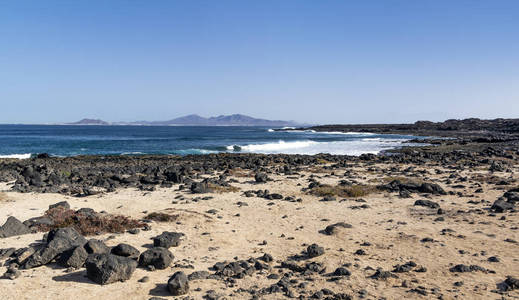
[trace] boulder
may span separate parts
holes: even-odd
[[[139,266],[143,267],[152,266],[158,269],[164,269],[169,267],[174,258],[174,256],[168,249],[160,247],[157,247],[147,250],[140,255],[139,260]]]
[[[502,199],[498,199],[500,200],[496,200],[491,207],[491,210],[497,213],[502,213],[508,210],[510,210],[514,209],[514,203],[505,201]]]
[[[187,277],[183,272],[179,271],[179,272],[174,273],[172,277],[168,280],[167,287],[170,293],[175,296],[183,295],[189,292],[189,282]]]
[[[0,238],[4,238],[21,235],[32,233],[29,227],[24,224],[19,220],[12,216],[10,216],[6,221],[3,226],[0,227]]]
[[[88,257],[88,254],[84,247],[80,246],[78,246],[74,248],[66,251],[61,254],[57,260],[58,264],[64,267],[68,267],[79,268],[83,267]]]
[[[62,201],[51,205],[49,205],[49,210],[55,208],[60,207],[67,210],[70,209],[70,204],[66,201]]]
[[[130,279],[137,266],[137,262],[135,260],[125,257],[118,256],[110,254],[94,254],[89,256],[86,262],[87,277],[96,283],[100,284],[102,285],[120,281],[125,281]]]
[[[132,246],[127,244],[122,243],[118,245],[111,249],[111,253],[118,256],[128,257],[129,258],[136,259],[140,256],[140,251],[136,249],[136,248]]]
[[[91,239],[83,246],[88,254],[99,254],[108,253],[110,252],[110,248],[102,241],[101,240]]]
[[[185,235],[182,233],[165,231],[161,234],[160,235],[153,238],[154,246],[157,247],[161,247],[166,248],[175,247],[179,246],[181,237]]]
[[[50,263],[55,258],[62,253],[78,246],[83,246],[87,243],[86,239],[70,226],[66,228],[61,228],[52,230],[48,233],[47,244],[42,248],[38,250],[30,257],[25,261],[24,268],[32,268],[44,265]]]

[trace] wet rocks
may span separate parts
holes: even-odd
[[[315,243],[307,247],[307,251],[306,252],[308,257],[311,258],[317,257],[323,255],[324,253],[324,248],[319,246]]]
[[[144,267],[152,266],[156,269],[164,269],[170,266],[174,258],[174,256],[168,249],[160,247],[154,247],[142,253],[139,258],[139,266]]]
[[[0,228],[0,238],[4,238],[21,235],[27,234],[31,233],[31,232],[30,228],[14,217],[10,216],[6,221]]]
[[[177,296],[187,294],[189,290],[189,281],[187,277],[183,272],[179,271],[179,272],[174,273],[168,281],[167,286],[167,287],[169,291],[173,296]]]
[[[86,261],[87,277],[97,283],[102,285],[120,281],[125,281],[130,279],[137,266],[137,262],[134,260],[129,258],[108,254],[94,254],[89,256]]]
[[[166,248],[175,247],[179,246],[181,238],[185,235],[182,233],[165,231],[161,234],[160,235],[153,238],[153,243],[155,247],[161,247]]]

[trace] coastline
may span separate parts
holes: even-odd
[[[147,299],[173,299],[167,288],[168,279],[177,272],[183,272],[189,279],[188,298],[276,299],[290,297],[342,299],[369,298],[390,298],[485,299],[499,297],[519,297],[519,291],[511,288],[508,276],[518,278],[519,221],[515,198],[519,193],[519,148],[513,135],[461,133],[454,139],[423,140],[435,144],[396,149],[386,153],[355,156],[337,155],[239,154],[229,153],[177,156],[150,155],[47,157],[24,159],[0,159],[0,225],[10,216],[28,224],[30,233],[0,238],[0,249],[14,248],[18,251],[0,259],[0,274],[18,274],[12,279],[0,279],[5,300],[35,297],[68,299],[82,295],[87,300],[109,295],[116,298]],[[52,215],[50,206],[65,200],[70,207],[70,213],[79,214],[82,208],[93,209],[93,218],[119,215],[144,222],[145,226],[136,235],[130,230],[86,235],[86,240],[97,239],[109,249],[123,243],[133,246],[141,253],[154,247],[151,239],[166,231],[183,233],[179,244],[170,248],[174,258],[163,270],[139,266],[123,281],[102,285],[96,284],[83,266],[77,268],[63,267],[56,258],[39,267],[25,267],[20,248],[49,247],[41,238],[46,231],[35,225],[35,218]],[[152,213],[169,216],[171,220],[149,219]],[[11,266],[18,266],[17,273],[8,273]],[[265,254],[274,259],[262,260]]]

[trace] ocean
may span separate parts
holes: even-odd
[[[299,131],[275,131],[271,128],[261,127],[237,127],[233,126],[217,127],[193,126],[87,126],[59,125],[0,125],[0,157],[27,158],[39,153],[46,153],[56,156],[166,154],[174,155],[205,154],[226,152],[230,153],[299,154],[311,154],[325,153],[345,155],[360,155],[364,153],[374,153],[402,146],[404,142],[418,137],[406,135],[388,135],[368,133],[354,133]]]

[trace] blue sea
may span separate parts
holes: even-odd
[[[367,133],[354,133],[299,131],[275,131],[271,128],[261,127],[233,127],[175,126],[96,126],[50,125],[0,125],[0,157],[27,158],[39,153],[47,153],[54,156],[103,155],[173,154],[178,155],[219,153],[224,152],[232,153],[297,154],[312,154],[325,153],[347,155],[360,155],[364,153],[374,153],[402,146],[404,142],[417,137],[405,135],[387,135]]]

